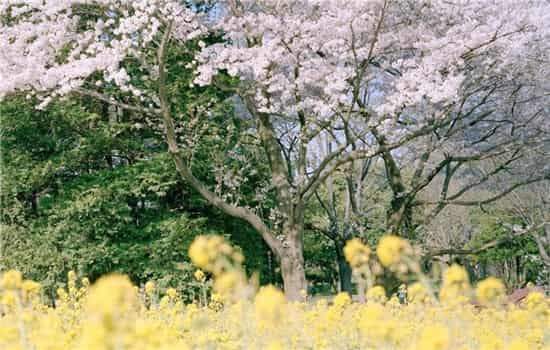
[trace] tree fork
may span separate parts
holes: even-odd
[[[210,190],[194,176],[181,157],[175,132],[175,127],[169,106],[166,88],[165,61],[165,51],[170,38],[171,23],[169,24],[163,36],[157,55],[159,66],[158,88],[161,107],[161,113],[164,125],[166,140],[169,152],[181,177],[185,180],[211,204],[227,214],[244,220],[254,227],[280,261],[285,293],[290,300],[302,300],[307,289],[304,266],[302,232],[294,228],[289,234],[284,236],[289,237],[286,246],[276,239],[269,229],[258,216],[248,209],[232,205],[227,203]]]

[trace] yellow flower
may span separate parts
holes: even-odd
[[[482,281],[477,284],[476,291],[477,300],[482,303],[487,304],[485,303],[497,302],[504,296],[505,292],[505,287],[503,283],[498,278],[490,277]]]
[[[242,253],[238,251],[236,251],[231,254],[231,256],[232,260],[239,264],[242,264],[244,261],[244,257]]]
[[[388,301],[387,299],[386,305],[394,307],[399,307],[401,304],[400,300],[397,294],[392,294]]]
[[[536,292],[530,292],[527,296],[523,302],[526,305],[527,309],[532,310],[538,309],[540,307],[546,308],[546,302],[547,304],[546,298],[543,293],[538,292],[534,291]]]
[[[334,297],[333,301],[333,305],[338,308],[342,308],[346,306],[351,304],[351,298],[349,294],[345,292],[340,292]]]
[[[481,336],[480,343],[480,349],[483,350],[499,350],[503,349],[504,345],[502,340],[496,334],[491,331],[490,331],[485,334]]]
[[[449,330],[444,326],[439,324],[435,324],[424,328],[421,334],[420,339],[417,346],[417,349],[428,350],[443,350],[448,348],[450,341]]]
[[[17,301],[17,295],[15,291],[8,290],[10,291],[7,291],[2,294],[1,303],[1,304],[12,307],[16,305]]]
[[[329,298],[320,298],[311,302],[287,302],[282,292],[273,286],[263,287],[253,298],[254,282],[249,281],[244,271],[236,268],[229,268],[214,276],[214,291],[208,300],[184,305],[185,296],[179,297],[175,289],[169,287],[155,307],[150,307],[150,300],[123,275],[111,275],[100,279],[88,290],[67,285],[60,289],[53,306],[43,304],[41,298],[29,298],[30,293],[35,293],[41,289],[32,281],[23,280],[17,289],[0,288],[0,349],[20,349],[28,347],[39,350],[67,349],[84,350],[135,349],[139,350],[212,349],[240,349],[245,343],[247,349],[327,349],[464,350],[520,350],[531,349],[550,350],[548,300],[542,293],[534,292],[525,297],[524,305],[505,305],[489,302],[483,307],[452,302],[441,304],[432,301],[429,284],[414,283],[408,286],[408,296],[412,303],[407,306],[400,305],[395,296],[385,303],[386,295],[382,286],[371,287],[366,293],[369,303],[352,303],[350,295],[342,293],[335,296],[333,305],[328,305]],[[469,294],[468,274],[459,266],[453,266],[444,272],[441,295],[453,295],[452,301],[465,299]],[[480,300],[493,300],[504,292],[500,282],[489,279],[478,283],[477,293]],[[3,285],[13,286],[20,283],[4,283],[18,278],[1,278]],[[216,246],[225,252],[230,250],[216,239]],[[220,253],[223,261],[231,263],[232,256]],[[216,289],[229,290],[229,295],[219,294]],[[430,292],[430,302],[423,304],[415,302],[427,299]],[[217,264],[219,256],[211,260]],[[158,286],[153,294],[158,295]],[[201,294],[201,300],[208,296]]]
[[[38,294],[41,288],[41,285],[38,283],[31,280],[24,280],[22,284],[22,290],[28,294]]]
[[[197,269],[194,274],[194,278],[198,281],[200,282],[204,282],[205,278],[205,275],[203,271],[199,269]]]
[[[62,288],[58,288],[56,291],[56,293],[58,297],[58,298],[62,300],[67,298],[68,296],[67,297],[67,292]]]
[[[177,294],[177,292],[175,288],[168,288],[166,291],[166,295],[172,299],[176,298]]]
[[[454,264],[446,270],[443,275],[443,281],[442,286],[440,292],[440,300],[448,302],[462,302],[464,298],[468,296],[471,288],[467,271],[462,267],[456,264]]]
[[[211,301],[221,303],[223,303],[224,300],[221,294],[217,293],[212,293],[211,297]]]
[[[222,295],[218,293],[212,293],[211,298],[210,296],[210,301],[208,304],[208,306],[210,309],[218,311],[222,309],[224,304],[224,299]]]
[[[144,290],[145,288],[145,292],[148,296],[152,296],[154,292],[156,287],[154,282],[150,281],[148,281],[145,285]]]
[[[412,249],[409,243],[405,240],[397,236],[391,235],[386,236],[382,237],[377,247],[377,254],[380,261],[383,266],[388,267],[392,267],[399,263],[404,255],[409,255],[412,253]]]
[[[369,260],[370,251],[369,247],[363,244],[360,239],[356,238],[348,241],[347,242],[344,248],[344,254],[346,259],[351,266],[351,267],[356,268],[363,265],[367,264]]]
[[[416,282],[409,286],[409,287],[407,291],[407,298],[410,303],[422,303],[426,302],[429,298],[429,296],[428,292],[426,288],[422,283]]]
[[[512,341],[507,348],[507,350],[529,350],[529,344],[525,341],[521,339],[517,339],[513,341]]]
[[[223,295],[227,295],[238,288],[238,286],[243,284],[243,277],[241,273],[237,271],[228,271],[217,277],[214,282],[214,290],[219,293]]]
[[[18,271],[13,270],[9,270],[3,274],[1,279],[0,282],[0,287],[4,289],[19,289],[21,286],[23,280],[22,278],[22,274]]]
[[[269,344],[268,345],[266,349],[269,350],[282,350],[286,349],[281,345],[281,343],[277,341],[274,341]]]
[[[207,236],[198,236],[193,242],[190,247],[188,253],[191,260],[194,264],[202,268],[206,269],[210,261],[209,247],[208,243],[209,243]]]
[[[467,271],[461,266],[456,264],[454,264],[446,270],[444,276],[444,283],[448,285],[464,284],[465,282],[469,283],[469,279]]]
[[[370,302],[385,303],[387,300],[386,292],[383,286],[381,286],[377,285],[369,289],[366,294],[367,300],[368,301]]]
[[[230,269],[240,269],[244,259],[241,253],[232,247],[222,236],[212,235],[203,235],[195,238],[189,249],[189,255],[193,263],[200,268],[211,273],[215,276],[221,274]]]
[[[284,307],[286,303],[286,300],[283,293],[272,285],[267,285],[269,286],[262,287],[256,296],[254,301],[254,305],[257,318],[261,320],[272,322],[276,321],[281,319],[281,316],[284,312]]]
[[[87,310],[91,313],[98,313],[104,315],[122,314],[131,310],[134,308],[137,302],[137,296],[134,287],[126,275],[112,274],[101,278],[92,286],[87,301]]]
[[[77,278],[75,271],[72,270],[68,272],[67,276],[69,281],[75,281]]]

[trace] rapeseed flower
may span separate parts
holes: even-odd
[[[352,268],[357,268],[368,263],[371,251],[369,247],[363,244],[360,239],[356,238],[348,241],[347,242],[344,248],[344,254],[346,259]]]
[[[478,301],[484,304],[501,301],[504,296],[505,292],[505,287],[501,280],[493,277],[488,278],[479,282],[476,287],[476,296]]]
[[[507,348],[507,350],[530,350],[529,345],[529,343],[524,340],[520,339],[516,339],[510,343]]]
[[[443,275],[443,281],[440,293],[440,300],[450,302],[460,303],[466,301],[471,291],[471,287],[467,271],[461,266],[454,264],[445,271]]]
[[[212,254],[209,250],[209,242],[207,236],[198,236],[193,242],[190,246],[189,251],[189,256],[192,262],[196,265],[204,269],[208,268],[211,261]]]
[[[174,299],[177,297],[177,292],[175,288],[169,288],[166,290],[166,294],[169,298]]]
[[[530,292],[527,296],[523,302],[527,309],[531,310],[535,310],[540,309],[548,311],[550,307],[550,306],[546,297],[540,292],[536,291],[534,292]]]
[[[90,350],[135,349],[139,350],[212,349],[228,350],[239,349],[348,349],[443,350],[545,350],[550,349],[548,333],[548,299],[544,294],[536,292],[529,294],[521,305],[505,307],[492,301],[503,295],[503,287],[490,279],[480,282],[476,290],[477,298],[487,302],[480,308],[457,302],[467,300],[471,293],[468,275],[462,267],[455,265],[444,271],[439,303],[433,298],[423,277],[408,287],[409,305],[400,305],[395,296],[387,303],[383,286],[372,286],[365,294],[369,300],[365,304],[353,302],[349,294],[341,293],[335,296],[330,306],[326,297],[314,302],[288,303],[281,291],[272,286],[263,287],[256,294],[255,283],[249,280],[234,255],[237,251],[217,238],[209,242],[219,249],[219,256],[210,259],[211,267],[220,266],[213,275],[213,292],[199,296],[203,302],[184,305],[174,288],[168,288],[161,300],[148,296],[158,292],[152,280],[141,289],[133,285],[127,277],[115,274],[100,278],[91,286],[82,279],[79,286],[76,276],[69,276],[66,286],[59,289],[54,307],[41,303],[39,285],[12,271],[0,277],[0,349],[73,350]],[[405,255],[402,262],[409,263],[414,257]]]
[[[380,303],[384,304],[388,299],[387,300],[386,292],[383,286],[378,285],[373,287],[368,290],[366,295],[368,303],[369,302],[373,302]]]
[[[351,298],[349,294],[345,292],[340,292],[334,297],[333,301],[333,305],[338,308],[342,308],[346,306],[351,304]]]
[[[270,324],[280,320],[284,312],[284,308],[286,301],[283,293],[272,285],[268,285],[260,289],[254,300],[255,313],[258,320],[269,322]]]
[[[18,271],[13,270],[9,270],[3,274],[1,279],[0,280],[0,287],[3,289],[16,289],[20,288],[23,281],[22,274]]]
[[[429,299],[429,294],[425,286],[419,282],[415,282],[408,287],[407,292],[407,296],[408,302],[413,303],[424,303],[428,301]]]
[[[420,338],[416,348],[424,350],[444,350],[449,348],[450,341],[450,337],[448,328],[440,324],[434,324],[436,325],[431,325],[424,328],[420,336]]]
[[[393,235],[388,235],[381,238],[376,251],[381,264],[386,267],[391,268],[395,268],[400,262],[401,264],[403,258],[412,255],[412,248],[409,243],[405,240],[397,236]]]
[[[203,271],[199,269],[197,269],[194,273],[194,278],[199,282],[204,282],[206,277]]]
[[[132,284],[127,276],[117,274],[113,274],[101,278],[93,285],[86,301],[86,307],[89,313],[96,313],[105,316],[110,317],[114,315],[122,315],[136,307],[138,299]]]
[[[144,288],[146,295],[148,295],[150,297],[154,294],[156,287],[155,283],[151,281],[149,281],[145,284]]]
[[[229,270],[234,270],[241,269],[244,259],[243,255],[229,244],[225,240],[222,236],[214,235],[203,235],[195,238],[189,249],[189,255],[193,263],[201,269],[211,273],[215,276],[220,275]]]

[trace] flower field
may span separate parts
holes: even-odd
[[[407,303],[400,303],[396,295],[388,297],[383,287],[370,283],[376,279],[371,268],[376,258],[369,248],[356,241],[348,243],[346,256],[354,268],[356,281],[364,281],[366,303],[353,302],[347,294],[339,294],[333,298],[292,302],[286,300],[282,292],[272,286],[257,288],[253,279],[248,279],[242,269],[243,256],[218,236],[202,236],[191,246],[190,255],[194,263],[201,268],[195,277],[202,282],[211,276],[214,281],[212,295],[189,305],[182,304],[175,289],[158,290],[152,281],[141,287],[134,286],[126,276],[115,274],[103,277],[91,285],[86,278],[78,278],[74,272],[69,272],[67,286],[58,290],[55,307],[44,304],[40,284],[24,279],[18,271],[6,271],[0,278],[0,349],[200,349],[460,349],[509,350],[550,349],[550,323],[549,300],[541,293],[531,292],[520,305],[504,304],[505,287],[499,280],[490,278],[471,287],[466,271],[456,264],[444,271],[440,288],[436,291],[425,276],[416,269],[412,249],[406,241],[393,237],[381,241],[376,253],[382,265],[403,277],[407,271],[415,273],[417,281],[408,285]]]

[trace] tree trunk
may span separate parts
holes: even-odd
[[[262,114],[260,118],[260,133],[264,142],[268,148],[268,158],[270,158],[275,186],[278,190],[279,200],[284,208],[281,212],[292,213],[289,217],[300,219],[290,221],[284,231],[285,240],[282,244],[265,223],[262,218],[249,208],[238,206],[228,203],[195,177],[186,162],[181,156],[177,140],[174,120],[171,113],[168,90],[166,85],[165,56],[167,44],[170,40],[172,22],[168,23],[157,52],[158,66],[158,92],[160,103],[160,113],[163,120],[165,131],[165,136],[169,152],[181,177],[205,199],[211,204],[231,216],[245,220],[259,233],[270,248],[280,259],[285,292],[288,300],[303,300],[305,295],[303,291],[307,292],[303,252],[303,226],[304,210],[303,205],[292,208],[289,185],[284,182],[285,173],[284,162],[275,138],[273,128],[267,116]],[[297,213],[293,213],[291,209],[295,209]]]
[[[386,226],[388,233],[394,234],[410,239],[415,238],[413,237],[412,218],[412,212],[409,203],[408,198],[393,198],[390,207],[387,212]]]
[[[339,292],[347,292],[352,296],[352,270],[350,266],[346,260],[343,251],[344,245],[342,242],[334,241],[335,247],[338,267],[339,283]]]
[[[288,300],[293,301],[304,301],[307,291],[307,284],[305,276],[305,269],[303,253],[303,244],[301,235],[293,234],[286,237],[285,243],[279,255],[281,267],[281,272],[283,280],[285,294]]]

